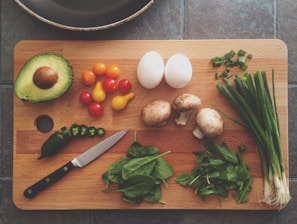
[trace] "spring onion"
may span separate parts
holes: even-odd
[[[222,56],[216,56],[211,59],[211,64],[212,62],[213,67],[218,67],[225,64],[226,68],[223,72],[219,73],[216,73],[215,76],[216,79],[223,78],[229,78],[233,76],[229,74],[231,66],[232,67],[238,66],[243,70],[247,70],[248,66],[246,63],[246,59],[252,59],[253,57],[253,55],[249,53],[248,55],[245,50],[239,49],[236,55],[235,50],[232,50],[226,53]]]
[[[232,118],[221,111],[224,115],[234,122],[248,129],[254,137],[256,141],[258,150],[261,158],[262,170],[264,181],[264,195],[261,201],[269,205],[274,206],[280,209],[284,207],[289,201],[291,199],[288,186],[280,137],[280,130],[275,96],[274,75],[274,70],[272,70],[272,97],[271,95],[265,72],[257,72],[253,75],[245,73],[242,78],[235,75],[234,84],[233,86],[227,79],[224,79],[224,84],[218,84],[216,85],[218,89],[224,96],[238,114],[241,120]]]

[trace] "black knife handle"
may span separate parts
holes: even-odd
[[[37,182],[28,188],[24,191],[24,196],[28,198],[32,198],[36,196],[39,192],[45,189],[53,184],[59,180],[71,171],[74,167],[72,163],[70,162],[69,162],[63,166],[50,174]]]

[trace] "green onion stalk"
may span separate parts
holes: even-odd
[[[288,203],[291,198],[288,185],[285,168],[282,148],[281,143],[279,122],[275,95],[274,76],[274,70],[272,70],[272,97],[271,95],[265,72],[257,72],[253,75],[246,73],[241,77],[235,76],[233,85],[226,79],[224,79],[224,84],[219,83],[216,86],[240,117],[240,120],[232,118],[221,111],[227,118],[249,130],[255,139],[261,160],[263,177],[264,179],[264,195],[261,201],[269,205],[277,207],[281,209]]]

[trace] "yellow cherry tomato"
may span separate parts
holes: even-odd
[[[105,100],[106,96],[106,94],[102,86],[102,83],[99,81],[97,81],[96,85],[92,92],[92,97],[95,102],[103,102]]]
[[[119,95],[115,96],[112,100],[111,105],[114,110],[123,110],[127,105],[130,100],[134,98],[135,94],[134,92],[131,92],[125,95]]]

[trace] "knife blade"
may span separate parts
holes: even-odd
[[[119,140],[123,138],[128,131],[128,129],[123,129],[90,148],[61,167],[50,174],[29,187],[24,191],[24,196],[28,198],[32,198],[36,196],[39,192],[45,189],[55,183],[71,171],[74,167],[80,168],[84,167],[115,145]]]

